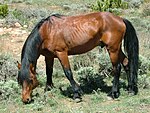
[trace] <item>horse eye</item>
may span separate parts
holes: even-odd
[[[31,79],[30,78],[30,83],[33,84],[33,80]]]

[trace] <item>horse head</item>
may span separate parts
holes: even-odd
[[[32,63],[31,65],[30,63],[29,70],[23,69],[20,63],[18,61],[18,70],[19,68],[18,77],[18,82],[22,87],[22,95],[21,93],[22,97],[22,101],[25,103],[30,103],[31,101],[32,90],[38,86],[38,82],[36,76],[35,68]]]

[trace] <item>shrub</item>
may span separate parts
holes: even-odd
[[[93,76],[97,74],[97,72],[94,68],[93,70],[93,67],[84,67],[80,68],[77,72],[77,73],[79,76],[79,78],[84,78],[88,80],[89,82],[88,78],[89,79]]]
[[[145,3],[150,3],[150,1],[148,0],[144,0]]]
[[[84,54],[83,56],[79,56],[75,57],[74,65],[75,73],[76,71],[78,81],[80,82],[83,87],[84,83],[86,87],[87,84],[89,87],[100,88],[96,85],[103,86],[97,81],[101,81],[103,83],[105,82],[109,84],[111,83],[111,79],[108,78],[111,78],[112,71],[112,67],[109,56],[105,50],[102,50],[99,54],[94,51],[89,52],[88,54]],[[139,63],[139,83],[138,83],[140,87],[145,88],[150,86],[150,60],[145,57],[141,55],[140,54]],[[121,77],[121,78],[126,80],[124,76]],[[124,70],[122,74],[123,76],[124,74]],[[90,59],[94,59],[95,60],[90,60]],[[85,86],[83,89],[86,88]],[[92,83],[92,87],[91,85]],[[93,54],[94,53],[96,54]],[[126,77],[126,74],[125,75]]]
[[[150,16],[150,2],[148,3],[146,3],[142,5],[142,15],[145,16]]]
[[[96,4],[93,4],[91,7],[92,10],[101,11],[106,11],[113,12],[117,14],[120,12],[120,8],[124,9],[128,8],[128,3],[124,1],[120,0],[97,0]]]
[[[80,85],[82,89],[85,93],[90,93],[94,91],[92,90],[96,90],[100,88],[100,89],[106,85],[103,80],[104,78],[104,77],[99,75],[98,71],[96,70],[92,67],[84,67],[80,68],[77,72],[78,76],[77,78],[80,83]]]
[[[4,17],[3,18],[7,16],[8,14],[8,5],[4,4],[0,4],[0,17]]]
[[[20,93],[20,88],[18,87],[18,83],[17,82],[13,80],[10,80],[6,82],[2,81],[0,81],[0,99],[5,99],[5,100],[10,98],[14,99],[11,97],[18,96],[16,94]]]
[[[145,57],[140,55],[139,62],[139,70],[138,83],[140,88],[150,88],[150,60]]]
[[[144,0],[130,0],[129,3],[129,7],[135,8],[139,8],[141,4],[142,4]]]
[[[98,56],[99,66],[99,70],[98,70],[100,74],[100,75],[104,75],[105,77],[110,76],[110,75],[112,71],[112,64],[110,60],[110,58],[107,51],[106,50],[102,50],[98,55],[97,58]]]
[[[10,8],[8,15],[5,18],[5,23],[6,25],[10,25],[13,26],[14,24],[14,23],[18,22],[22,25],[27,25],[32,27],[39,21],[43,18],[45,18],[51,14],[52,12],[51,10],[47,10],[47,9],[43,7],[39,9],[38,7],[27,7],[29,8],[24,7],[22,8],[18,7],[17,9],[17,6],[14,10],[14,8]],[[10,2],[5,2],[8,3],[12,3],[22,1],[20,0],[15,0]],[[23,1],[25,0],[21,0]]]
[[[26,0],[12,0],[12,3],[22,3]]]
[[[108,85],[110,85],[112,80],[112,78],[110,76],[112,67],[108,53],[103,48],[102,50],[97,48],[87,53],[82,55],[76,56],[73,59],[73,63],[75,72],[77,79],[79,82],[82,90],[86,93],[90,93],[94,90],[96,91],[100,88],[102,91],[107,92],[110,88],[106,86]],[[107,82],[107,85],[106,84]]]
[[[150,88],[150,71],[146,74],[140,75],[138,78],[138,83],[139,87],[145,89],[146,88]]]
[[[150,60],[145,57],[141,55],[140,54],[139,63],[139,75],[143,75],[148,73],[150,70]]]
[[[94,51],[89,51],[88,53],[80,55],[74,56],[76,57],[73,57],[72,61],[73,69],[76,71],[83,67],[93,67],[97,65],[98,64],[97,61],[98,63],[97,57],[97,53],[93,50]]]
[[[15,62],[15,61],[11,55],[5,54],[0,54],[0,81],[7,81],[11,79],[12,81],[12,79],[16,80],[17,71],[18,69],[17,70],[17,66]]]

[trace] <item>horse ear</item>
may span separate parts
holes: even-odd
[[[18,66],[17,66],[20,71],[21,65],[21,64],[17,61]]]

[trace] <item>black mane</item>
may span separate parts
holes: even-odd
[[[50,21],[50,23],[52,23],[50,19],[50,17],[54,16],[58,18],[61,18],[62,15],[58,14],[52,14],[52,15],[47,17],[47,18],[41,20],[34,28],[31,32],[26,41],[23,47],[21,56],[21,60],[22,60],[26,51],[26,50],[30,50],[30,49],[33,51],[30,51],[31,56],[36,54],[33,53],[36,52],[35,49],[36,48],[35,45],[40,43],[41,42],[41,38],[39,32],[38,32],[40,28],[45,21]],[[33,59],[35,59],[35,57],[30,58]]]
[[[26,41],[25,42],[24,46],[23,47],[21,57],[21,61],[25,56],[25,52],[29,52],[30,51],[29,57],[31,53],[31,56],[36,54],[34,54],[35,50],[34,52],[35,48],[35,44],[37,43],[37,44],[41,42],[40,39],[41,41],[40,33],[39,35],[39,30],[42,25],[45,21],[49,20],[50,17],[45,18],[47,19],[42,19],[34,28],[31,32]],[[33,60],[35,57],[32,57]]]
[[[25,80],[29,81],[29,71],[30,63],[32,63],[36,69],[37,58],[38,59],[40,53],[38,53],[39,48],[37,48],[41,45],[42,41],[39,31],[40,28],[45,21],[50,21],[51,24],[51,22],[50,17],[53,16],[60,18],[62,16],[58,14],[53,14],[53,15],[46,17],[48,18],[43,19],[39,22],[38,23],[31,32],[24,44],[23,49],[22,47],[21,62],[21,68],[18,74],[18,82],[22,84],[22,81]]]

